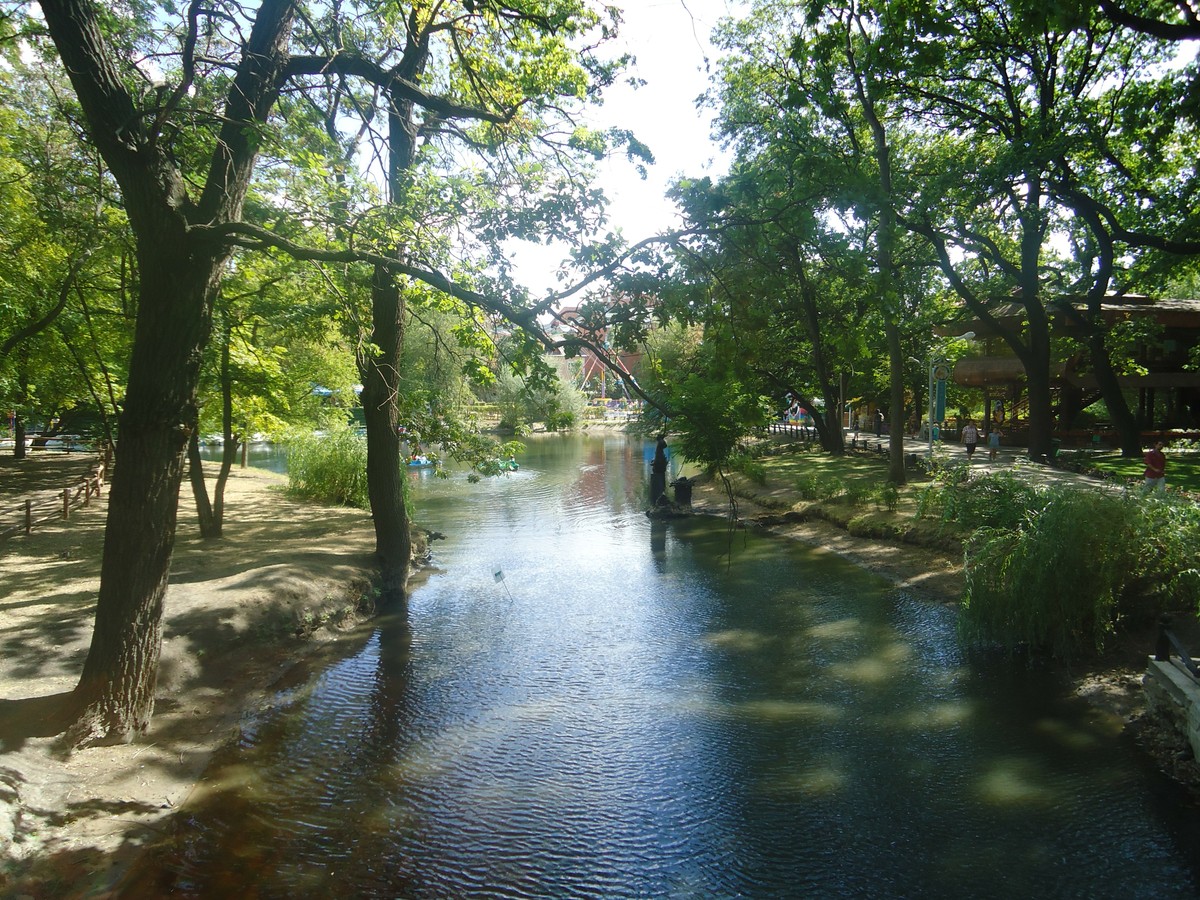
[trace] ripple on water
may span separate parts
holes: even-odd
[[[418,481],[416,502],[422,524],[448,535],[435,545],[440,568],[413,594],[406,629],[384,624],[361,651],[287,696],[284,710],[246,728],[244,744],[210,778],[208,803],[190,810],[184,840],[145,896],[239,896],[252,883],[261,896],[466,897],[1096,896],[1192,896],[1196,883],[1180,833],[1167,826],[1121,748],[1074,707],[1060,703],[1046,678],[970,658],[956,641],[952,609],[919,603],[829,555],[754,534],[730,535],[719,521],[650,525],[641,512],[646,460],[619,441],[555,440],[533,447],[519,474],[490,483]]]

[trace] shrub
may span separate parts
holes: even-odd
[[[344,505],[365,508],[369,506],[366,477],[366,441],[347,427],[319,435],[309,432],[294,432],[287,437],[289,492],[300,498],[336,505]]]
[[[846,483],[840,478],[835,476],[833,477],[828,477],[818,482],[818,499],[825,501],[834,501],[841,495],[846,492]]]
[[[877,492],[876,486],[856,482],[845,485],[843,491],[839,497],[839,501],[852,505],[860,505],[864,504],[874,496]]]
[[[1137,573],[1137,586],[1142,594],[1154,597],[1162,609],[1195,609],[1200,615],[1200,505],[1183,498],[1168,494],[1164,496],[1141,497],[1136,501],[1141,517],[1139,532],[1143,547],[1140,566]]]
[[[762,462],[748,454],[742,453],[734,456],[730,462],[730,468],[746,477],[756,484],[762,485],[766,483],[767,479],[766,467]]]
[[[795,486],[798,493],[802,499],[809,500],[816,500],[821,496],[822,486],[822,481],[817,476],[810,474],[800,475],[796,480]]]
[[[966,583],[960,625],[967,639],[997,641],[1011,648],[1024,645],[1068,658],[1081,652],[1101,650],[1122,617],[1143,617],[1160,609],[1165,599],[1190,592],[1194,603],[1197,579],[1185,572],[1195,561],[1200,515],[1171,507],[1170,501],[1061,487],[1045,490],[1017,527],[983,527],[966,543]]]
[[[890,482],[884,482],[877,485],[871,493],[877,507],[883,506],[889,513],[895,513],[898,506],[900,495],[899,490],[896,485]]]
[[[1040,509],[1046,501],[1046,495],[1037,488],[1008,471],[988,474],[974,480],[957,485],[953,490],[955,498],[953,512],[956,520],[967,525],[1015,529],[1032,513]]]
[[[945,488],[936,483],[930,483],[923,488],[918,499],[915,517],[919,519],[934,516],[942,517],[945,505],[944,500]]]

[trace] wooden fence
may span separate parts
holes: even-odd
[[[89,474],[80,481],[59,490],[43,491],[23,500],[17,505],[0,508],[0,539],[5,539],[21,533],[29,534],[33,528],[51,521],[69,521],[72,509],[88,506],[93,497],[99,498],[105,484],[107,469],[105,461],[99,461],[90,467]]]
[[[768,424],[767,429],[768,433],[773,434],[783,435],[791,439],[809,443],[816,439],[816,427],[775,421]]]

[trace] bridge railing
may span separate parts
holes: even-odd
[[[1155,660],[1161,662],[1169,662],[1173,650],[1183,667],[1191,674],[1193,679],[1200,680],[1200,667],[1191,657],[1188,650],[1170,629],[1171,620],[1170,616],[1164,616],[1160,618],[1158,635],[1155,651]]]

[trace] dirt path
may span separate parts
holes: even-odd
[[[228,485],[226,537],[216,543],[201,541],[185,486],[165,616],[165,633],[154,717],[149,735],[133,744],[65,753],[57,744],[52,716],[56,698],[75,687],[90,640],[106,510],[104,499],[73,515],[70,523],[52,523],[0,543],[0,856],[0,896],[89,897],[103,891],[134,853],[162,830],[165,818],[183,803],[214,750],[236,736],[240,717],[270,702],[271,687],[290,666],[336,638],[355,639],[360,598],[368,596],[373,536],[367,512],[297,504],[282,494],[283,478],[260,470],[235,470]],[[0,510],[31,487],[57,489],[89,463],[84,457],[35,457],[19,465],[9,458],[0,463]]]

